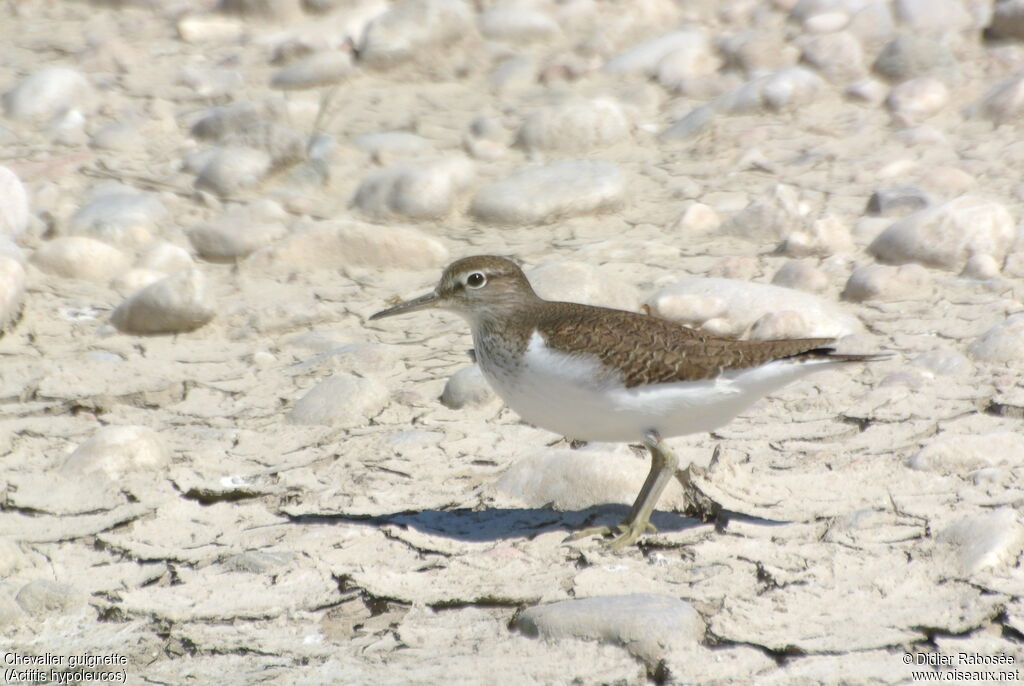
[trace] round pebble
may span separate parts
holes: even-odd
[[[988,254],[999,260],[1004,259],[1016,237],[1016,227],[1010,214],[1002,204],[972,196],[962,196],[951,201],[916,212],[894,223],[874,240],[868,250],[880,260],[893,263],[917,262],[923,265],[960,270],[972,254]]]
[[[466,187],[472,179],[474,167],[472,162],[464,158],[449,158],[407,166],[394,166],[372,173],[362,181],[353,198],[353,204],[368,215],[381,218],[396,216],[416,220],[437,219],[447,214],[451,209],[458,192]]]
[[[518,131],[516,144],[530,151],[560,151],[570,153],[586,152],[619,143],[629,138],[631,130],[631,125],[622,107],[616,102],[606,98],[590,100],[578,100],[542,108],[528,116]]]
[[[630,285],[601,272],[599,268],[587,263],[568,261],[555,261],[542,264],[528,271],[527,276],[536,293],[545,299],[574,302],[634,311],[638,308],[640,301],[639,293]]]
[[[84,595],[71,586],[46,579],[42,579],[27,583],[15,594],[15,600],[19,607],[27,614],[35,618],[39,619],[49,616],[57,616],[69,613],[81,607],[85,606],[86,602]]]
[[[1015,314],[989,329],[980,337],[969,345],[967,351],[972,358],[985,362],[1001,364],[1019,364],[1024,363],[1024,314]]]
[[[7,331],[20,314],[25,296],[26,280],[26,273],[20,262],[8,256],[0,255],[0,332]]]
[[[548,40],[557,36],[561,33],[559,26],[551,16],[526,4],[514,3],[506,3],[493,6],[480,13],[478,23],[481,33],[489,39],[513,42],[517,43]]]
[[[843,252],[851,252],[854,247],[849,229],[840,219],[833,217],[825,217],[814,221],[805,229],[792,232],[783,241],[779,247],[779,253],[793,257],[801,257],[814,256],[824,257]]]
[[[821,293],[829,287],[829,277],[810,260],[788,260],[773,276],[771,283],[777,286],[796,289],[813,293]]]
[[[284,90],[298,90],[328,86],[342,82],[349,77],[353,69],[351,53],[337,50],[313,54],[275,73],[271,79],[271,86]]]
[[[59,237],[45,243],[34,252],[31,259],[32,263],[44,272],[67,278],[107,281],[126,270],[129,265],[129,257],[118,248],[98,240],[82,236]]]
[[[122,248],[139,248],[151,242],[153,234],[157,232],[159,223],[166,215],[166,209],[157,196],[120,187],[98,189],[89,201],[70,218],[66,233],[94,238]]]
[[[191,331],[205,325],[214,317],[215,313],[206,290],[203,274],[198,269],[188,269],[169,276],[146,287],[123,301],[111,314],[111,322],[120,330],[127,333],[146,334],[179,333]]]
[[[969,516],[957,521],[938,532],[935,540],[938,545],[946,546],[954,555],[960,571],[968,575],[973,575],[983,570],[1007,564],[1015,560],[1024,545],[1024,529],[1015,510],[1004,508],[987,514]]]
[[[545,223],[568,217],[605,211],[620,207],[624,200],[626,188],[625,176],[619,167],[611,163],[595,161],[563,161],[544,166],[527,168],[482,188],[473,199],[470,212],[480,219],[491,223],[520,225]]]
[[[701,234],[715,232],[721,225],[721,219],[717,212],[711,206],[697,202],[693,202],[688,205],[672,226],[672,230],[678,230],[687,234],[692,233]]]
[[[76,70],[63,67],[49,67],[36,72],[22,80],[11,90],[2,96],[3,107],[6,115],[14,119],[49,119],[84,103],[92,93],[92,88],[85,76]]]
[[[945,107],[949,99],[949,91],[945,84],[941,81],[932,77],[918,77],[903,82],[893,88],[886,100],[886,107],[903,123],[916,123],[936,114]]]
[[[289,421],[295,424],[320,424],[342,427],[360,426],[379,413],[388,402],[389,392],[380,382],[370,378],[365,378],[346,373],[339,373],[323,379],[297,401],[289,414]]]
[[[467,407],[478,407],[488,404],[497,397],[484,377],[478,365],[472,365],[461,369],[451,376],[446,383],[440,399],[441,403],[450,409],[461,409]]]
[[[143,252],[137,261],[135,267],[160,271],[168,274],[194,267],[194,262],[190,253],[181,247],[165,241],[158,241]]]
[[[980,467],[1005,466],[1018,467],[1024,465],[1024,444],[1016,432],[994,432],[981,435],[940,435],[932,439],[906,462],[911,469],[934,471],[941,473],[957,473],[964,474]]]
[[[916,264],[893,266],[873,264],[859,267],[850,275],[841,296],[845,300],[853,302],[862,302],[871,300],[892,301],[924,298],[933,292],[933,283],[926,269]]]
[[[170,463],[170,454],[160,435],[146,426],[109,426],[99,429],[91,438],[79,445],[63,464],[62,470],[66,472],[80,472],[84,473],[99,472],[116,482],[129,473],[156,472],[166,469]]]
[[[195,183],[197,189],[210,191],[222,196],[229,196],[242,190],[259,185],[271,167],[272,158],[267,152],[247,147],[218,148],[210,157],[197,175]]]
[[[449,46],[470,34],[473,27],[473,12],[463,0],[399,0],[388,10],[371,21],[367,26],[359,46],[360,60],[373,67],[388,67],[411,59],[424,50],[439,45]]]

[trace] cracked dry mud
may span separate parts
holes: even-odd
[[[1009,656],[1024,670],[1024,522],[1024,260],[1020,75],[1024,60],[1016,3],[978,0],[531,2],[305,0],[56,3],[24,1],[0,5],[0,165],[0,623],[0,655],[124,656],[129,683],[268,684],[732,684],[904,684],[913,678],[904,654]],[[687,517],[682,489],[671,483],[640,546],[611,553],[597,539],[564,542],[572,529],[618,523],[644,480],[648,461],[637,445],[571,445],[504,410],[472,367],[465,323],[442,312],[368,324],[368,314],[431,287],[447,261],[479,252],[518,256],[541,294],[668,316],[715,332],[747,336],[837,335],[854,352],[892,351],[891,359],[811,377],[766,400],[715,434],[670,439],[673,450],[696,465],[700,490],[733,514],[718,526]]]

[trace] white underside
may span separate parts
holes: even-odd
[[[515,376],[507,374],[478,348],[477,353],[482,371],[497,394],[527,422],[573,439],[592,441],[639,441],[652,430],[664,437],[711,431],[726,424],[762,397],[806,375],[840,364],[826,359],[797,361],[781,360],[744,370],[726,372],[712,380],[667,383],[626,389],[620,380],[609,376],[595,358],[569,355],[549,349],[536,331],[528,344],[521,369]]]

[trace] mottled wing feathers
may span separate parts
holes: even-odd
[[[534,324],[548,346],[565,353],[584,352],[598,357],[607,367],[618,370],[626,387],[667,382],[702,380],[716,377],[723,371],[753,367],[778,359],[798,357],[829,357],[841,362],[871,358],[869,356],[837,355],[827,346],[833,339],[818,338],[765,341],[743,341],[712,336],[663,319],[629,312],[564,303],[550,303],[558,306],[545,308]]]

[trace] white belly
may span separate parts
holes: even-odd
[[[497,394],[518,414],[529,423],[573,439],[592,441],[639,441],[652,430],[665,437],[710,431],[727,423],[760,398],[803,376],[838,364],[827,360],[794,361],[780,360],[759,367],[726,373],[713,380],[667,383],[626,389],[618,378],[608,374],[596,358],[569,355],[547,348],[541,336],[534,332],[521,364],[513,374],[478,347],[477,354],[482,371]]]

